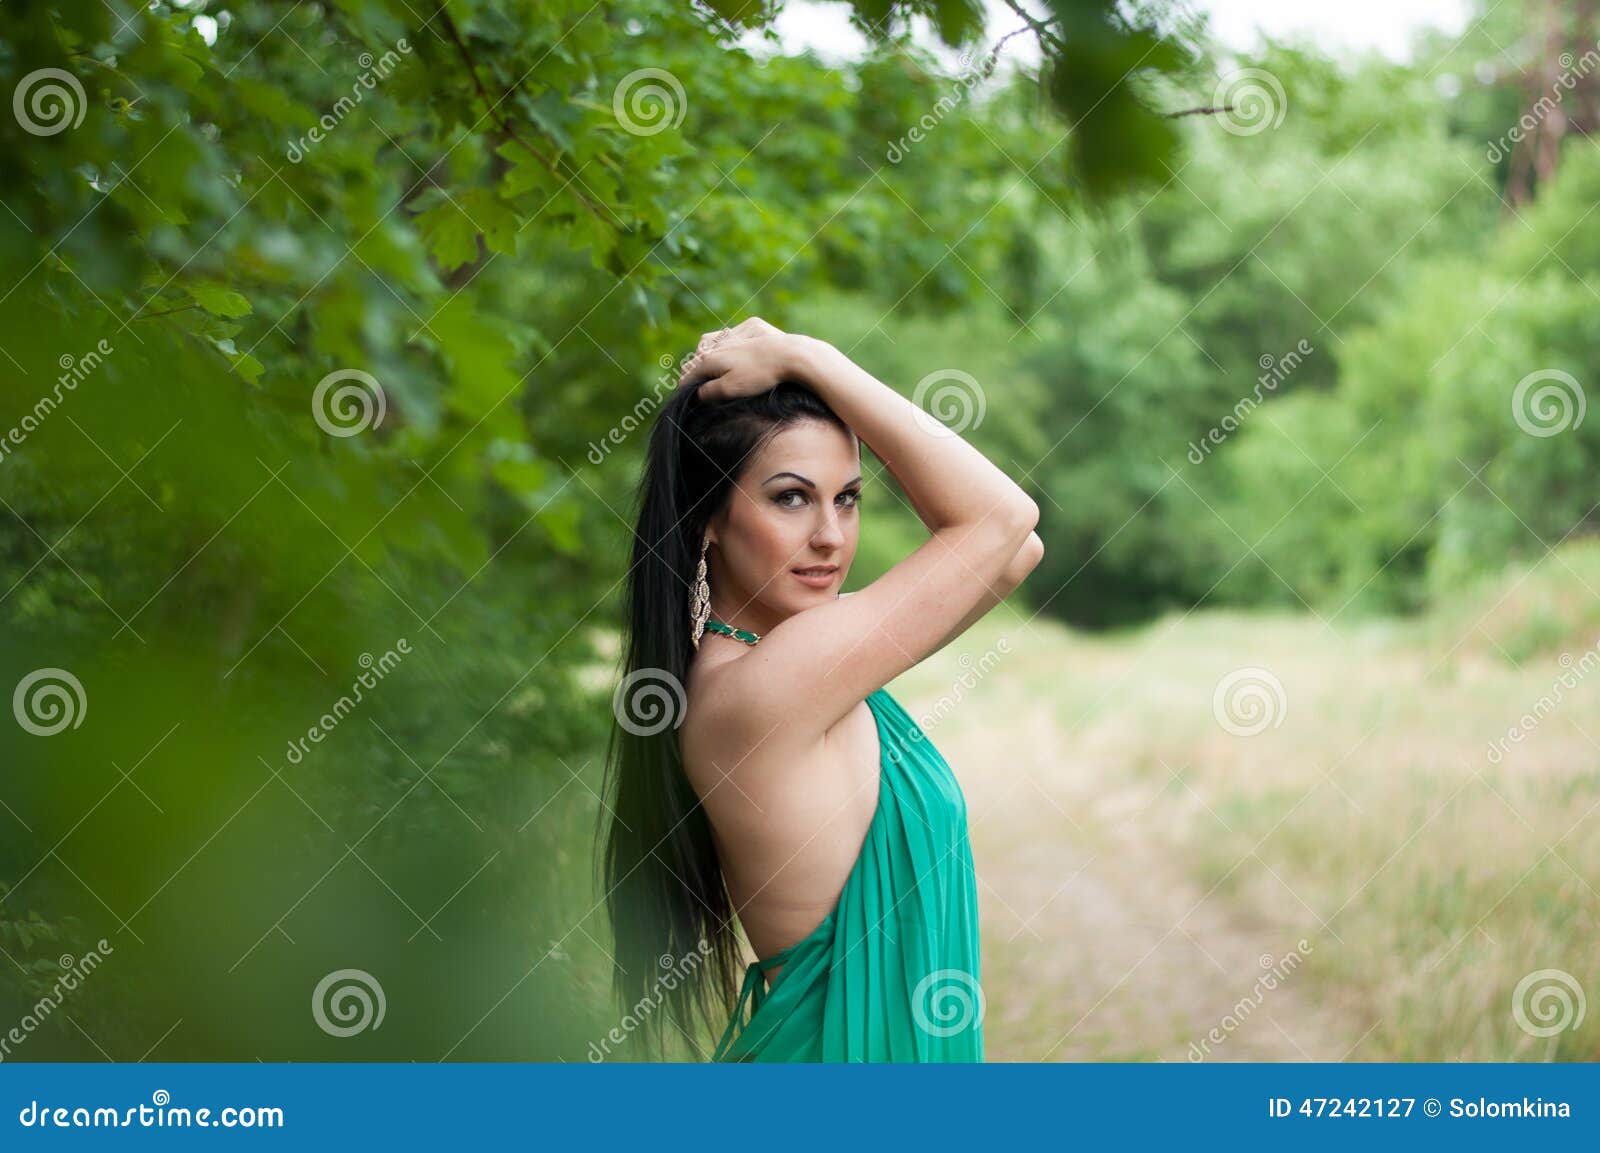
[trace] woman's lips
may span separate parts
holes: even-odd
[[[810,571],[797,569],[791,571],[799,580],[811,587],[824,588],[830,586],[838,572],[837,567],[829,567]]]

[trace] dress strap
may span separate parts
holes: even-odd
[[[766,977],[766,970],[784,963],[809,937],[791,945],[768,957],[754,961],[747,965],[737,1003],[714,1053],[713,1060],[720,1060],[734,1036],[736,1025],[740,1033],[761,1007],[770,989]],[[748,1016],[745,1011],[747,1004],[750,1010]]]
[[[721,1061],[738,1027],[741,1032],[748,1018],[745,1011],[748,1004],[751,1017],[758,1007],[763,977],[758,961],[747,966],[736,1006],[714,1051],[713,1061]]]

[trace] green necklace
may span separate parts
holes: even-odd
[[[754,645],[761,639],[758,634],[742,629],[735,628],[719,620],[712,618],[708,618],[704,626],[705,630],[724,634],[750,645]]]

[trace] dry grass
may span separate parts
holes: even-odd
[[[1207,1054],[1208,1059],[1600,1059],[1600,658],[1600,546],[1567,546],[1533,569],[1506,575],[1410,623],[1201,611],[1119,637],[1090,638],[1004,608],[892,687],[914,714],[934,716],[939,697],[961,698],[928,729],[967,790],[982,891],[989,1043],[993,1059],[1192,1059],[1194,1043],[1255,990],[1262,964],[1308,942],[1308,957]],[[1568,973],[1590,1004],[1580,1025],[1540,1037],[1519,1025],[1512,994],[1526,975],[1547,968]],[[1227,731],[1214,714],[1214,691],[1226,675],[1249,665],[1269,670],[1283,688],[1275,724],[1252,736]],[[1496,760],[1490,744],[1535,711],[1527,736]],[[1562,1011],[1556,997],[1526,995],[1526,1019]],[[985,670],[960,687],[963,653]]]

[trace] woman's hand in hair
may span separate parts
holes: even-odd
[[[759,394],[769,390],[781,381],[794,375],[802,343],[808,338],[782,332],[758,318],[751,318],[728,332],[723,339],[698,351],[686,365],[680,377],[680,386],[699,389],[699,397],[708,400],[722,400]]]
[[[752,317],[735,326],[723,328],[703,334],[685,367],[692,365],[705,353],[719,346],[725,346],[762,335],[781,335],[781,330],[758,317]]]
[[[736,326],[723,328],[703,334],[698,343],[695,356],[719,345],[761,335],[778,335],[781,330],[758,317],[752,317]]]
[[[783,335],[782,330],[758,317],[750,317],[736,326],[720,329],[703,335],[697,347],[696,354],[702,353],[713,347],[722,346],[759,336]]]

